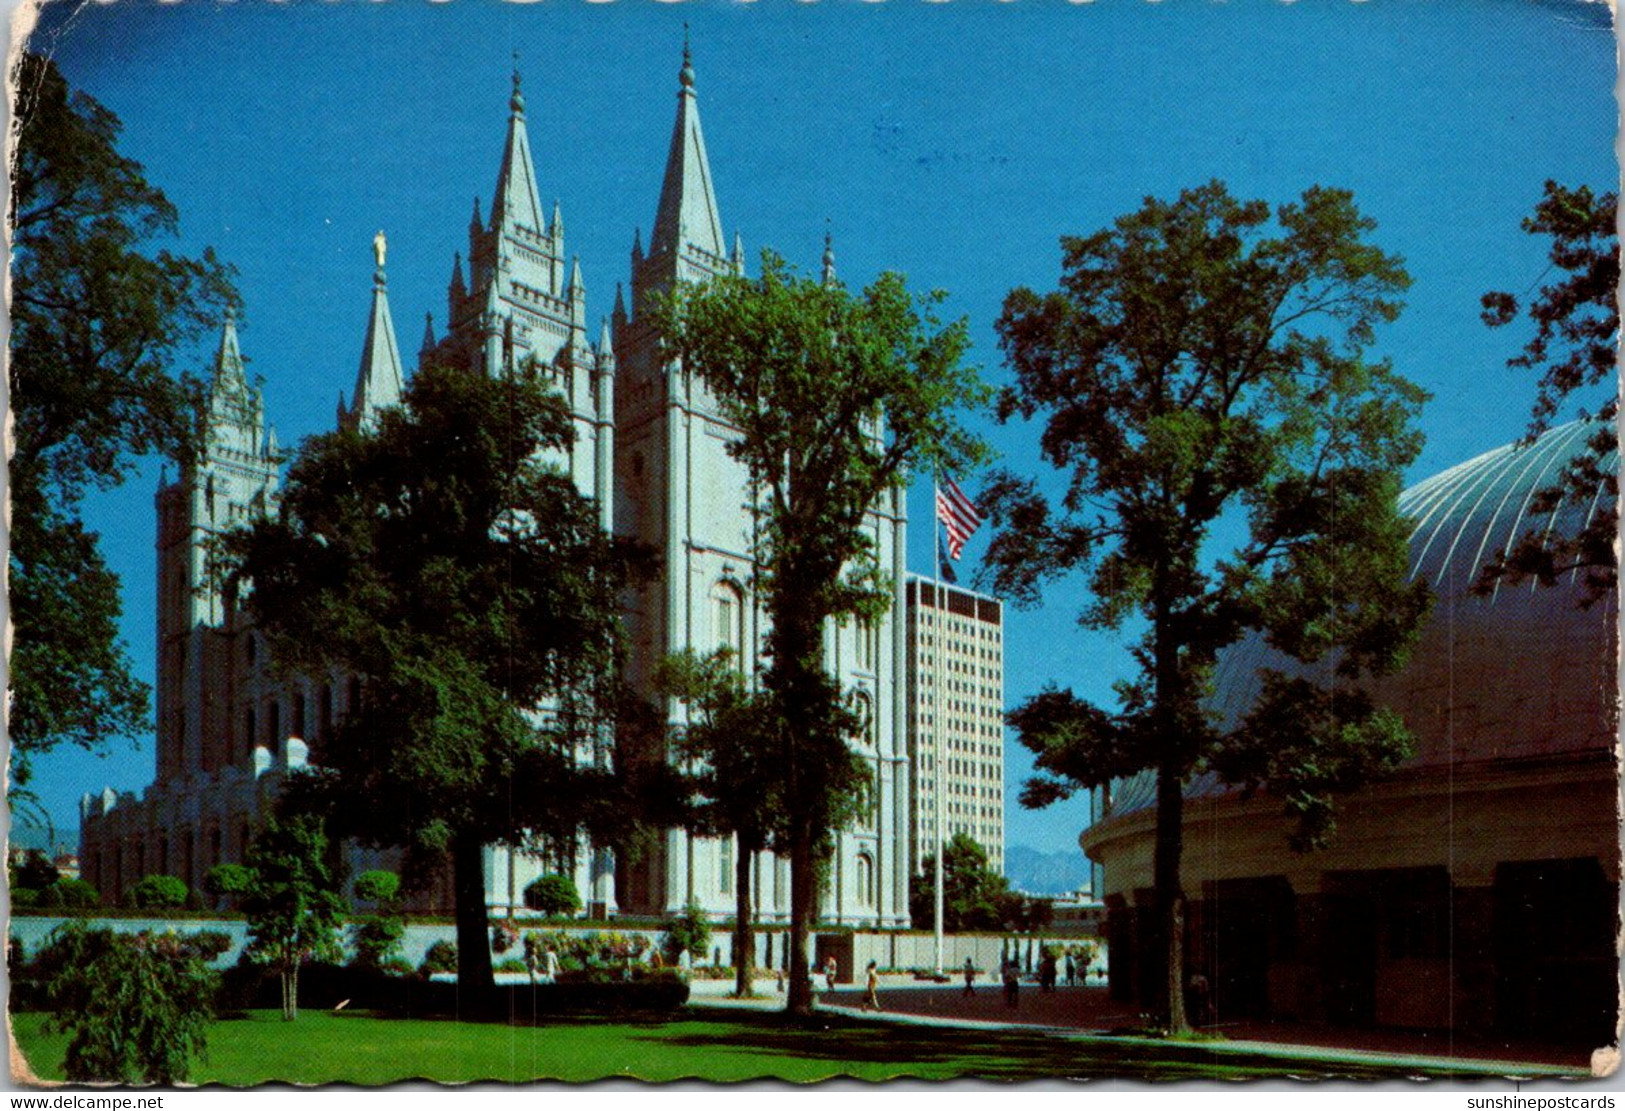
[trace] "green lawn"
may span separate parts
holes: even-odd
[[[575,1019],[531,1026],[383,1018],[363,1014],[310,1012],[288,1025],[274,1012],[254,1012],[250,1017],[216,1022],[209,1032],[208,1059],[194,1068],[193,1082],[246,1086],[276,1080],[307,1084],[342,1082],[370,1085],[423,1077],[446,1082],[554,1080],[581,1082],[619,1075],[657,1082],[691,1078],[725,1082],[765,1078],[810,1082],[846,1076],[872,1081],[909,1077],[933,1080],[972,1077],[1000,1080],[1105,1076],[1162,1080],[1328,1074],[1324,1065],[1216,1052],[1199,1044],[1129,1045],[1069,1040],[1036,1033],[947,1029],[824,1018],[809,1025],[790,1025],[777,1015],[746,1013],[719,1018],[688,1012],[667,1020]],[[16,1039],[37,1075],[60,1080],[66,1037],[42,1033],[43,1014],[13,1014]],[[1372,1078],[1399,1075],[1395,1070],[1338,1066],[1336,1075]]]

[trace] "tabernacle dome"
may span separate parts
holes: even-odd
[[[1571,535],[1604,506],[1601,488],[1589,502],[1537,513],[1533,502],[1583,450],[1596,425],[1578,421],[1550,431],[1528,446],[1505,446],[1431,477],[1401,494],[1400,509],[1413,520],[1411,575],[1425,577],[1437,600],[1405,669],[1372,686],[1378,699],[1401,714],[1417,738],[1417,753],[1393,775],[1339,801],[1337,833],[1327,849],[1293,854],[1280,800],[1263,793],[1248,800],[1207,776],[1188,785],[1182,875],[1187,896],[1187,975],[1205,975],[1214,1016],[1281,1016],[1365,1025],[1485,1031],[1613,1042],[1618,983],[1615,934],[1620,858],[1617,770],[1617,599],[1611,594],[1586,605],[1584,572],[1566,572],[1555,585],[1499,583],[1487,595],[1472,592],[1481,570],[1526,534]],[[1154,790],[1149,774],[1121,784],[1106,817],[1079,838],[1089,856],[1104,865],[1113,996],[1124,1000],[1147,999],[1162,977],[1153,919]],[[1213,707],[1223,719],[1242,714],[1259,692],[1259,667],[1287,668],[1260,639],[1242,643],[1220,659]],[[1604,461],[1605,471],[1618,470],[1617,451]]]

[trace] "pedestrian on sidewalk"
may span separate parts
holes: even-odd
[[[1019,966],[1014,959],[1007,959],[1004,963],[1002,970],[1004,993],[1004,1000],[1007,1007],[1019,1009]]]
[[[877,1011],[881,1010],[878,998],[878,990],[879,982],[877,962],[872,960],[868,963],[866,978],[866,993],[864,1003],[865,1007]]]
[[[837,969],[836,959],[832,955],[827,958],[825,965],[824,972],[828,990],[833,993],[836,985]]]
[[[1065,969],[1066,981],[1069,987],[1074,986],[1076,981],[1076,966],[1073,955],[1069,952],[1066,957],[1065,962]]]
[[[965,984],[963,994],[967,996],[974,995],[974,989],[973,984],[976,972],[972,959],[967,956],[964,967],[963,974]]]

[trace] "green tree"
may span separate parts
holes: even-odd
[[[242,903],[250,935],[249,958],[274,970],[281,980],[284,1019],[291,1022],[297,1018],[298,969],[309,960],[332,960],[338,956],[337,927],[347,908],[340,893],[341,884],[330,861],[330,845],[320,817],[301,814],[270,817],[255,835],[245,856],[254,879]]]
[[[1007,904],[1010,895],[1007,878],[989,868],[986,850],[968,834],[960,830],[944,847],[944,928],[951,932],[997,930],[1005,925]],[[916,928],[929,929],[934,924],[935,854],[930,854],[921,863],[921,871],[912,877],[910,885],[910,913]]]
[[[350,927],[350,940],[355,953],[355,964],[383,971],[403,960],[402,942],[405,926],[399,914],[400,875],[386,870],[367,870],[356,878],[351,887],[356,898],[374,904],[376,913],[357,919]]]
[[[1521,352],[1508,361],[1510,368],[1540,374],[1527,438],[1530,442],[1549,428],[1575,395],[1590,393],[1593,427],[1587,447],[1551,485],[1539,490],[1529,509],[1533,518],[1550,513],[1566,499],[1596,508],[1583,527],[1570,536],[1533,527],[1506,553],[1484,567],[1477,589],[1489,593],[1501,579],[1516,582],[1532,577],[1547,586],[1572,569],[1586,571],[1585,605],[1613,595],[1617,581],[1618,469],[1602,463],[1619,446],[1616,428],[1620,260],[1616,228],[1618,193],[1597,194],[1587,187],[1569,188],[1549,180],[1533,215],[1522,222],[1525,232],[1550,237],[1548,270],[1557,270],[1561,278],[1543,287],[1524,309],[1535,331]],[[1519,317],[1519,298],[1505,292],[1490,292],[1483,296],[1483,320],[1493,328],[1508,325]]]
[[[690,900],[682,912],[668,923],[663,939],[663,947],[669,960],[676,963],[685,951],[696,961],[703,960],[707,954],[711,936],[711,930],[706,914],[696,901]]]
[[[1387,364],[1363,357],[1378,324],[1395,318],[1408,278],[1400,260],[1365,241],[1374,223],[1360,215],[1349,192],[1316,187],[1273,213],[1264,202],[1235,200],[1221,183],[1211,183],[1166,202],[1153,199],[1093,236],[1063,239],[1063,277],[1056,292],[1012,291],[996,327],[1017,381],[1000,398],[1002,418],[1044,416],[1042,456],[1062,473],[1064,492],[1052,501],[1028,478],[998,475],[984,501],[1000,527],[987,556],[997,588],[1020,602],[1034,602],[1045,579],[1083,570],[1091,597],[1080,609],[1085,626],[1115,629],[1133,615],[1146,630],[1131,652],[1137,673],[1117,686],[1117,705],[1099,706],[1052,687],[1028,699],[1009,716],[1040,771],[1023,789],[1023,805],[1041,807],[1076,790],[1146,770],[1156,779],[1155,899],[1167,978],[1151,990],[1173,1031],[1188,1029],[1183,1006],[1182,802],[1188,778],[1209,767],[1248,789],[1266,784],[1298,819],[1294,844],[1309,848],[1332,830],[1332,796],[1392,766],[1408,752],[1409,734],[1395,715],[1374,705],[1359,681],[1399,665],[1429,604],[1424,584],[1408,584],[1406,528],[1396,509],[1401,472],[1421,443],[1408,424],[1426,396]],[[1283,658],[1313,665],[1301,673],[1265,670],[1261,698],[1240,721],[1215,721],[1203,706],[1217,652],[1250,634],[1262,635]]]
[[[450,858],[461,981],[469,989],[492,988],[483,857],[486,844],[571,846],[584,828],[603,844],[621,843],[661,815],[659,799],[674,796],[656,768],[647,793],[637,763],[611,759],[621,640],[619,595],[638,564],[636,552],[602,532],[596,507],[549,458],[570,451],[575,435],[563,402],[544,377],[527,367],[500,379],[436,367],[417,371],[399,407],[384,410],[373,427],[340,430],[306,441],[290,470],[275,520],[262,521],[230,542],[237,573],[253,587],[245,602],[281,665],[313,674],[338,667],[357,677],[360,701],[339,726],[309,793],[338,835],[406,849],[408,875]]]
[[[690,783],[698,799],[690,828],[714,836],[733,836],[737,841],[734,863],[735,921],[733,939],[737,996],[750,996],[754,977],[754,924],[753,861],[761,851],[782,844],[783,781],[771,697],[748,689],[731,652],[722,649],[704,658],[690,651],[667,658],[656,671],[655,690],[687,707],[686,722],[674,732],[674,751],[692,769]]]
[[[217,980],[190,941],[171,934],[123,934],[73,921],[55,929],[37,958],[37,975],[46,986],[46,1007],[53,1012],[49,1027],[70,1037],[63,1069],[70,1082],[175,1085],[187,1079],[193,1059],[203,1055]]]
[[[204,889],[214,900],[216,909],[229,902],[233,903],[247,894],[253,884],[254,873],[244,865],[235,863],[223,863],[210,868],[204,879]]]
[[[526,906],[540,912],[549,917],[569,916],[577,912],[582,905],[579,893],[573,881],[568,877],[557,874],[549,874],[537,878],[525,887],[524,896]]]
[[[198,378],[171,375],[171,367],[236,298],[229,271],[207,251],[197,260],[150,247],[177,232],[177,211],[135,163],[116,150],[121,122],[94,98],[71,90],[51,60],[26,52],[13,70],[17,130],[11,181],[10,399],[13,439],[9,464],[11,612],[16,631],[11,656],[13,782],[27,784],[33,759],[63,742],[90,749],[148,728],[148,688],[131,674],[126,648],[118,636],[119,583],[102,558],[98,537],[78,519],[83,493],[120,483],[137,457],[153,453],[184,460],[194,443]]]
[[[124,894],[127,905],[134,908],[148,910],[177,910],[185,906],[189,892],[187,884],[176,876],[154,874],[143,877]]]
[[[807,944],[836,830],[855,814],[870,778],[849,744],[863,724],[824,663],[824,629],[832,619],[876,620],[887,610],[889,594],[877,561],[869,515],[884,497],[900,497],[909,473],[958,468],[980,457],[984,446],[958,424],[956,410],[985,400],[976,372],[960,364],[968,343],[963,320],[943,327],[933,313],[941,295],[913,298],[899,275],[885,274],[858,297],[837,284],[799,278],[769,251],[758,279],[726,275],[700,287],[682,289],[659,313],[666,353],[705,386],[726,422],[739,431],[727,451],[744,465],[755,493],[758,524],[753,539],[757,589],[769,627],[762,687],[770,695],[784,790],[784,840],[792,871],[790,1013],[811,1013]]]

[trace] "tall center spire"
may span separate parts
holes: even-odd
[[[510,117],[506,142],[492,205],[492,225],[499,228],[506,223],[529,229],[539,235],[545,230],[535,179],[535,173],[528,139],[520,74],[516,68],[513,74],[513,88],[510,100]]]
[[[384,265],[387,242],[381,229],[373,240],[375,263],[372,303],[351,406],[347,416],[348,421],[364,426],[375,420],[380,409],[400,404],[403,387],[402,365],[387,298],[387,278]]]
[[[678,108],[650,249],[651,256],[667,252],[679,254],[685,246],[692,245],[718,259],[726,256],[725,243],[714,195],[698,109],[691,53],[685,32],[683,59],[679,77]]]

